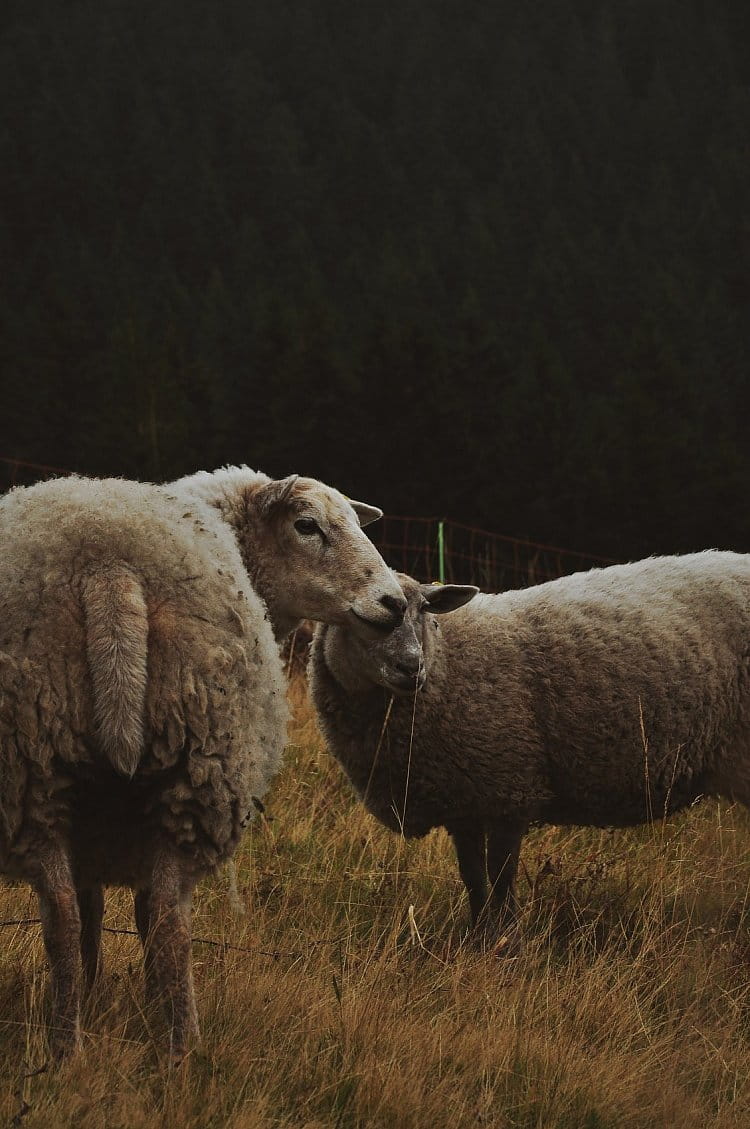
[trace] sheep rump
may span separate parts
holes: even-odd
[[[250,586],[234,537],[215,509],[167,488],[123,481],[68,478],[13,492],[0,501],[0,529],[4,546],[0,576],[0,870],[33,881],[36,860],[50,836],[69,838],[77,879],[135,886],[147,882],[156,844],[166,838],[197,878],[232,855],[245,823],[278,767],[285,737],[287,715],[280,659],[264,606]]]

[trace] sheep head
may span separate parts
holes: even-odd
[[[278,640],[282,639],[304,618],[328,624],[346,624],[358,635],[368,640],[384,636],[402,622],[406,601],[397,580],[361,528],[383,515],[381,509],[348,499],[337,490],[314,479],[292,475],[279,481],[245,467],[229,467],[209,473],[200,471],[170,486],[182,496],[194,496],[217,508],[234,531],[252,585],[265,602]]]
[[[434,615],[448,613],[468,603],[479,591],[475,586],[450,584],[440,585],[421,584],[405,574],[396,574],[406,599],[406,609],[402,623],[385,636],[367,640],[347,630],[335,629],[325,633],[324,644],[327,665],[342,684],[355,691],[367,683],[382,686],[396,696],[410,695],[420,690],[429,674],[431,650],[431,629],[435,626]]]

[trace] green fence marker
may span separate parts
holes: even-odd
[[[438,556],[439,578],[440,584],[445,583],[445,556],[444,533],[444,521],[440,520],[438,523]]]

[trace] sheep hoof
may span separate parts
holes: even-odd
[[[169,1052],[168,1059],[168,1068],[171,1070],[176,1070],[184,1067],[190,1059],[190,1052],[188,1048],[180,1048],[172,1047]]]
[[[522,954],[524,944],[523,931],[517,922],[511,921],[500,922],[492,921],[477,926],[474,931],[474,938],[479,947],[485,952],[503,959],[512,959],[518,957]]]
[[[50,1057],[53,1064],[58,1065],[66,1061],[81,1050],[82,1046],[80,1031],[76,1030],[62,1031],[57,1030],[50,1033],[49,1041]]]
[[[167,1057],[167,1062],[170,1069],[182,1068],[194,1057],[200,1046],[201,1039],[197,1016],[193,1016],[185,1029],[179,1032],[172,1032],[169,1042]]]
[[[497,930],[493,946],[495,956],[505,959],[512,959],[522,955],[524,944],[523,932],[515,923],[506,928]]]

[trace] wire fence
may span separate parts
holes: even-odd
[[[4,492],[17,485],[29,485],[44,479],[57,476],[65,476],[73,472],[68,469],[36,463],[14,458],[0,457],[0,493]]]
[[[379,523],[372,535],[373,540],[390,565],[423,581],[440,580],[450,583],[474,584],[486,591],[496,591],[529,586],[573,572],[615,563],[612,559],[491,532],[460,523],[434,518],[387,516]]]
[[[474,584],[486,591],[496,591],[529,586],[573,572],[615,563],[612,559],[500,534],[435,517],[388,516],[368,529],[373,541],[390,566],[424,581],[439,580],[450,583]],[[28,485],[43,479],[70,473],[67,469],[22,460],[0,457],[0,489],[6,490],[16,485]]]

